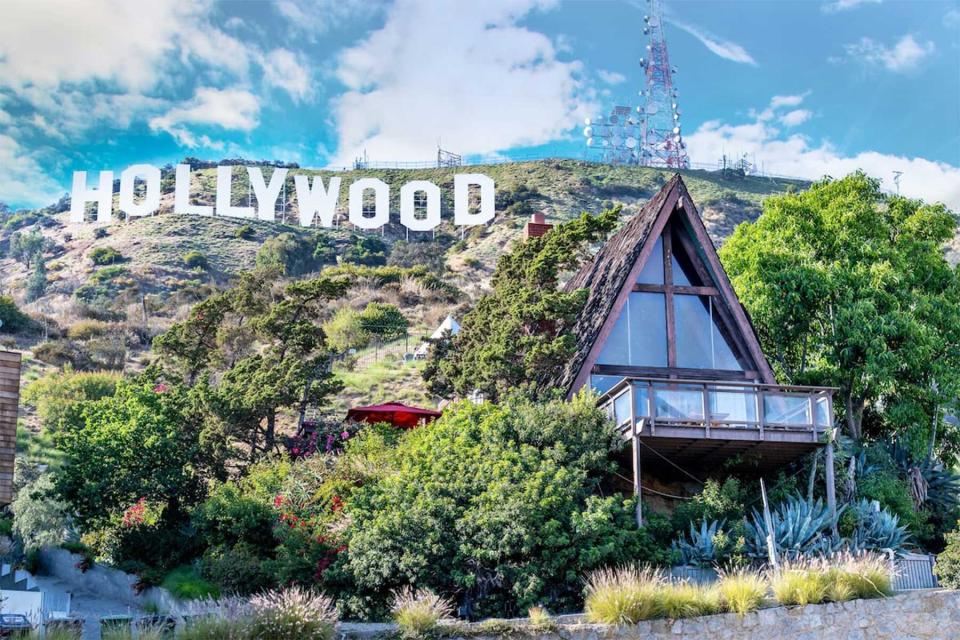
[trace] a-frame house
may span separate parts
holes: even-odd
[[[588,299],[573,328],[579,348],[557,382],[570,396],[587,385],[597,391],[624,437],[633,440],[634,491],[640,493],[640,468],[649,459],[701,474],[736,457],[750,460],[759,471],[771,471],[825,444],[833,422],[832,389],[778,385],[745,309],[737,298],[681,176],[676,174],[640,211],[606,242],[594,258],[567,283],[567,290],[589,289]],[[828,501],[834,506],[832,464],[828,464]],[[828,459],[832,459],[832,446],[827,446]]]

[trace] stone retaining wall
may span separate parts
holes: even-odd
[[[474,640],[499,640],[520,635],[539,640],[622,640],[654,639],[767,640],[948,640],[960,638],[960,591],[916,591],[884,599],[855,601],[798,607],[781,607],[765,609],[739,617],[734,613],[679,620],[652,620],[629,627],[608,627],[600,625],[569,623],[561,619],[555,630],[537,633],[523,621],[504,621],[489,625],[490,632],[485,632],[484,623],[467,626],[462,634],[453,633],[450,637]],[[390,625],[357,625],[343,624],[341,630],[345,636],[356,640],[384,635]],[[518,625],[511,633],[505,629],[512,623]]]

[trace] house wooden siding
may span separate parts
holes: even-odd
[[[21,358],[19,353],[0,351],[0,504],[9,504],[12,500],[12,492],[16,445],[16,436],[19,401]]]

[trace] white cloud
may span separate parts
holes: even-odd
[[[364,0],[278,0],[273,5],[279,14],[287,20],[292,31],[311,42],[316,42],[319,37],[352,17],[365,17],[381,11],[387,3]]]
[[[732,41],[726,40],[704,30],[699,27],[670,18],[669,22],[698,39],[705,47],[717,56],[735,62],[754,66],[758,66],[756,60],[746,51],[744,47]]]
[[[279,88],[287,92],[295,102],[301,102],[309,98],[313,92],[311,73],[306,63],[302,61],[292,52],[286,49],[280,48],[272,51],[264,57],[262,64],[265,82],[270,86]]]
[[[858,60],[870,66],[882,67],[891,72],[902,73],[914,71],[919,67],[920,62],[934,53],[936,47],[932,41],[918,42],[912,34],[906,34],[890,48],[866,36],[856,43],[845,45],[846,54],[852,59]]]
[[[949,28],[960,27],[960,7],[955,7],[948,9],[943,18],[943,24]]]
[[[808,120],[812,117],[812,113],[810,110],[802,109],[797,109],[788,112],[780,116],[779,120],[784,126],[791,127],[799,126]]]
[[[348,90],[334,102],[340,144],[332,164],[345,165],[365,149],[372,159],[419,159],[432,157],[439,139],[445,147],[461,153],[490,153],[507,148],[544,143],[567,134],[572,123],[596,108],[590,101],[581,78],[581,63],[559,61],[554,44],[545,35],[517,25],[518,21],[533,10],[546,6],[536,0],[505,0],[457,4],[457,11],[438,12],[433,0],[401,0],[392,7],[382,28],[340,56],[336,73]]]
[[[612,85],[620,84],[626,81],[626,76],[620,73],[606,70],[599,70],[597,73],[598,76],[604,83]]]
[[[859,6],[869,4],[878,4],[882,2],[882,0],[830,0],[822,4],[821,8],[824,13],[834,13],[853,9]]]
[[[892,171],[903,171],[900,188],[902,194],[932,202],[943,202],[956,211],[960,211],[960,167],[916,157],[908,157],[869,151],[850,155],[844,154],[825,141],[817,143],[798,133],[783,135],[780,129],[766,121],[755,118],[753,122],[734,125],[715,120],[706,123],[685,138],[692,161],[712,164],[723,153],[737,158],[744,154],[755,160],[768,173],[814,179],[828,175],[839,177],[860,169],[883,180],[887,187],[892,187]]]
[[[8,135],[0,134],[0,172],[0,201],[13,203],[24,202],[50,202],[56,200],[64,191],[57,183],[46,175],[38,163],[18,142]]]
[[[191,124],[205,126],[213,126],[228,130],[250,131],[258,125],[259,121],[260,102],[258,97],[246,90],[232,89],[198,88],[192,100],[168,110],[164,115],[152,118],[148,124],[153,131],[165,131],[174,137],[180,144],[191,148],[203,146],[219,149],[223,147],[222,143],[215,142],[205,135],[198,137],[184,125]]]
[[[777,95],[772,98],[769,106],[774,109],[782,107],[795,107],[800,105],[808,94],[787,95]]]

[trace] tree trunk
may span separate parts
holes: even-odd
[[[856,455],[851,455],[848,465],[847,479],[845,485],[845,502],[848,502],[852,500],[856,494],[856,459],[857,461]]]
[[[819,457],[820,455],[820,451],[815,451],[812,457],[812,460],[809,478],[808,480],[807,497],[808,501],[813,501],[814,490]]]
[[[264,450],[268,452],[272,451],[275,441],[276,417],[276,413],[272,411],[267,415],[267,423],[265,437]]]
[[[858,441],[861,439],[862,431],[862,419],[865,406],[865,401],[863,397],[855,397],[851,391],[844,390],[843,392],[846,411],[845,419],[848,433],[853,440]]]

